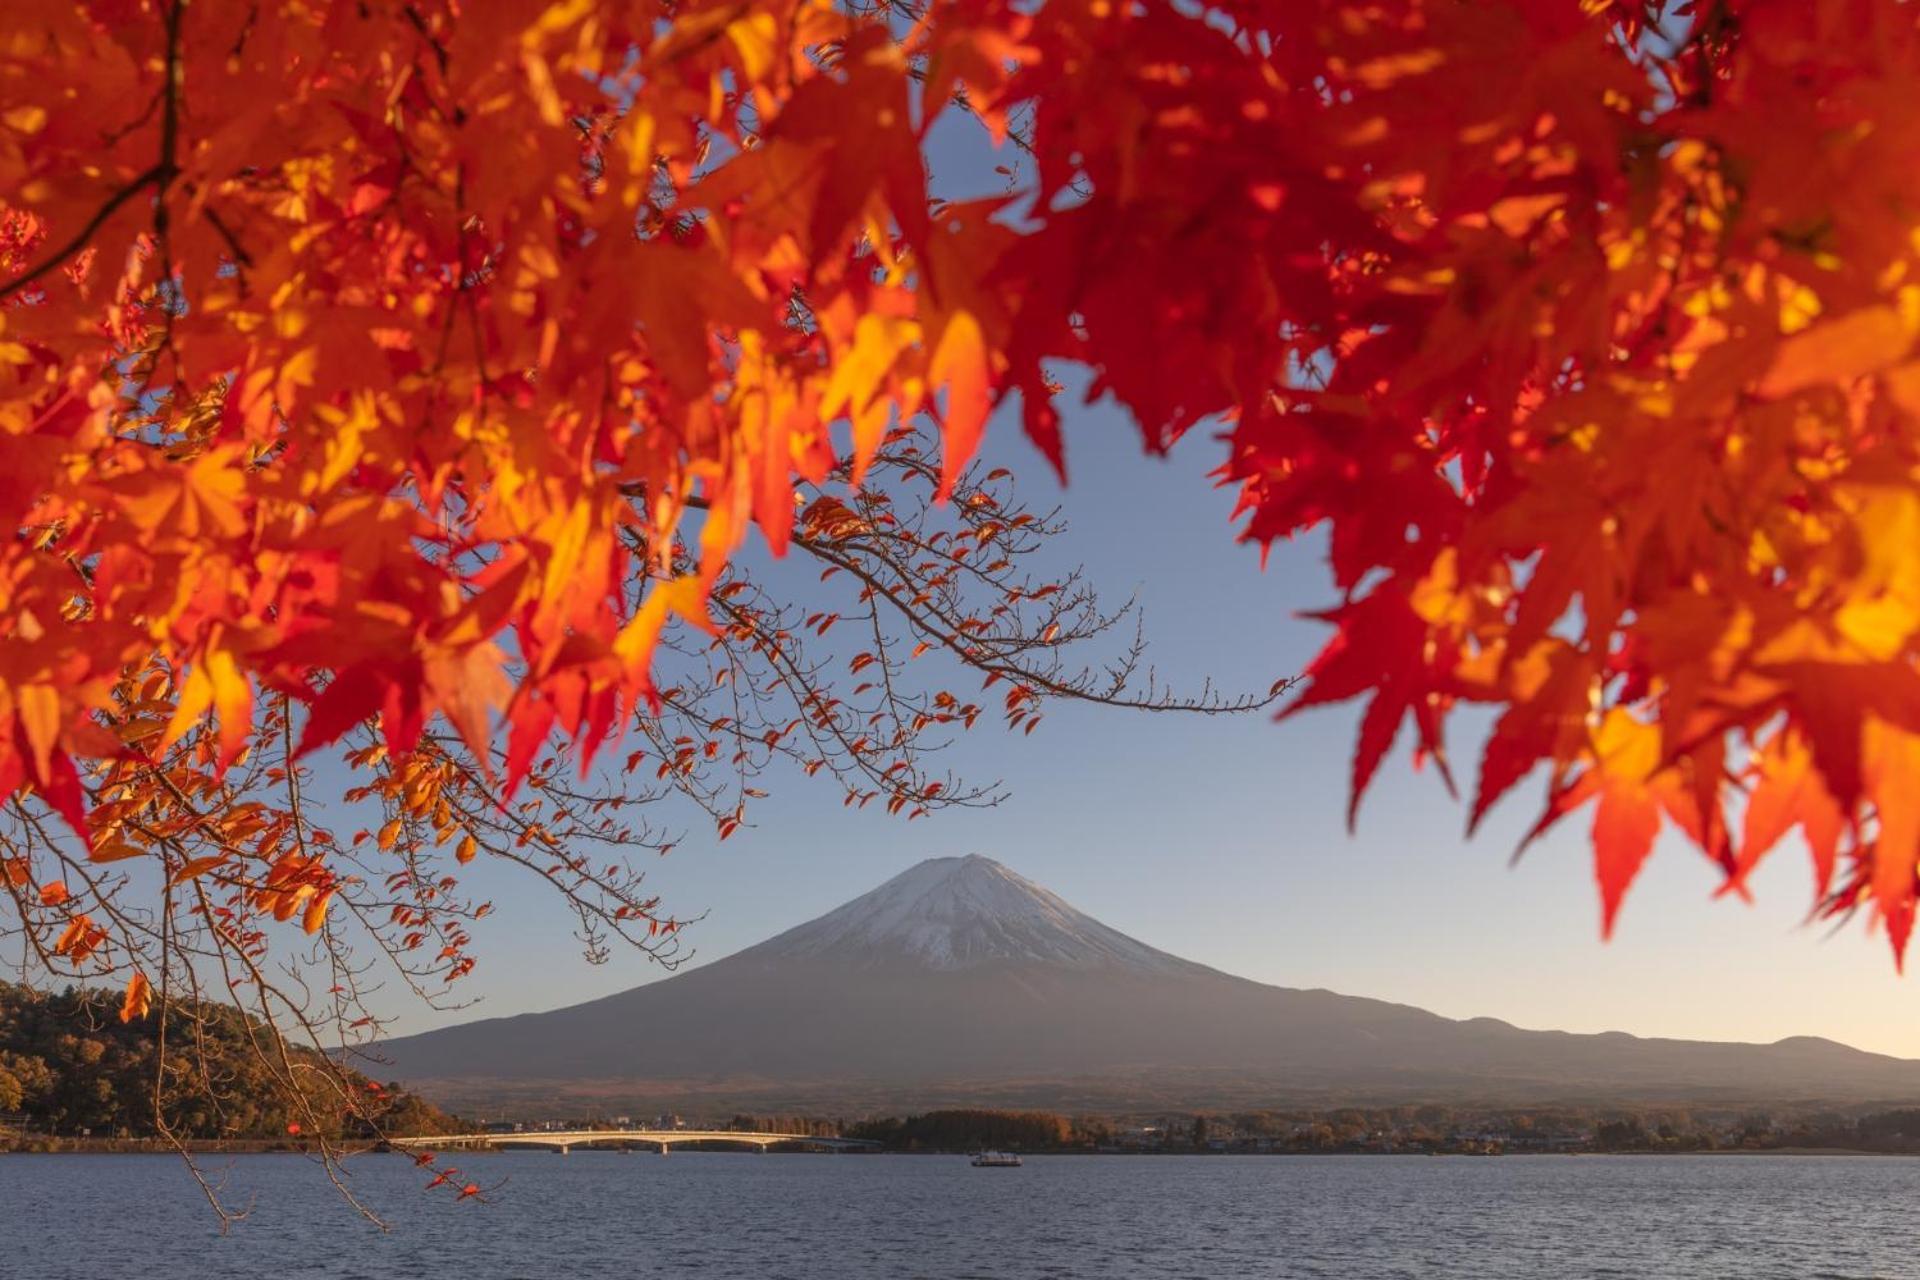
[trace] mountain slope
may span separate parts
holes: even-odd
[[[1257,984],[1165,953],[1111,929],[989,859],[977,856],[928,860],[847,905],[721,961],[613,996],[551,1012],[475,1022],[382,1045],[401,1079],[434,1083],[447,1098],[599,1092],[639,1097],[776,1097],[797,1103],[881,1097],[910,1106],[977,1098],[1108,1106],[1165,1101],[1195,1105],[1333,1098],[1400,1100],[1467,1096],[1516,1101],[1548,1097],[1920,1099],[1920,1065],[1804,1036],[1763,1046],[1522,1030],[1492,1019],[1456,1020],[1382,1001]]]

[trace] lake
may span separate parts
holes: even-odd
[[[56,1280],[322,1278],[337,1280],[694,1277],[1517,1277],[1920,1277],[1920,1160],[1864,1157],[1034,1157],[1017,1170],[972,1169],[963,1157],[679,1153],[666,1157],[578,1151],[567,1158],[531,1152],[454,1155],[450,1161],[490,1190],[488,1204],[423,1193],[419,1173],[403,1156],[359,1156],[348,1163],[354,1188],[390,1218],[384,1235],[355,1218],[311,1161],[293,1154],[209,1159],[234,1196],[253,1199],[252,1214],[224,1238],[180,1163],[170,1156],[0,1156],[0,1276]]]

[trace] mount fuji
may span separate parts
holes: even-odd
[[[1108,927],[989,858],[972,856],[928,859],[839,908],[729,957],[613,996],[548,1012],[484,1020],[383,1043],[376,1050],[392,1074],[452,1105],[550,1105],[562,1099],[762,1106],[928,1106],[969,1102],[1095,1108],[1468,1099],[1514,1103],[1547,1100],[1920,1100],[1920,1064],[1809,1037],[1745,1044],[1523,1030],[1487,1017],[1462,1021],[1383,1001],[1261,984],[1170,955]]]

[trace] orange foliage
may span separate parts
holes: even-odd
[[[410,759],[437,716],[484,762],[504,721],[509,788],[549,739],[593,746],[649,699],[654,650],[670,620],[705,627],[724,563],[754,523],[777,551],[799,536],[831,542],[851,508],[794,499],[850,453],[856,481],[901,420],[932,414],[946,441],[938,485],[951,488],[994,407],[1017,399],[1028,435],[1061,460],[1052,362],[1083,364],[1158,449],[1198,424],[1224,421],[1250,539],[1327,528],[1340,604],[1299,706],[1365,696],[1354,802],[1403,724],[1443,767],[1448,713],[1463,700],[1499,707],[1471,817],[1544,765],[1550,793],[1538,830],[1590,802],[1607,924],[1664,823],[1723,866],[1733,888],[1788,830],[1806,832],[1829,911],[1867,905],[1904,947],[1920,862],[1920,550],[1919,165],[1920,19],[1900,0],[1702,0],[1678,14],[1616,0],[1222,0],[1214,4],[912,0],[837,8],[818,0],[383,0],[190,6],[165,0],[15,0],[0,47],[0,520],[20,533],[0,553],[0,795],[31,788],[115,857],[137,797],[89,823],[82,772],[148,759],[207,724],[216,771],[258,748],[267,694],[299,702],[303,750],[378,718],[409,824],[381,829],[381,848],[411,841],[436,800]],[[929,205],[927,132],[962,110],[1004,143],[1015,186],[1005,198]],[[319,849],[252,888],[258,908],[320,928],[334,881]],[[673,551],[690,510],[698,548]]]

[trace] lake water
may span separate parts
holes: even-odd
[[[179,1162],[166,1156],[0,1156],[0,1277],[41,1280],[261,1280],[265,1278],[518,1280],[554,1277],[1197,1277],[1690,1277],[1920,1277],[1920,1160],[1861,1157],[1037,1157],[1018,1170],[972,1169],[962,1157],[711,1154],[628,1155],[578,1152],[564,1159],[533,1152],[457,1155],[452,1161],[490,1190],[488,1204],[423,1193],[417,1170],[401,1156],[362,1156],[349,1162],[354,1188],[390,1218],[385,1235],[354,1218],[316,1166],[301,1156],[253,1156],[208,1162],[254,1210],[224,1239]]]

